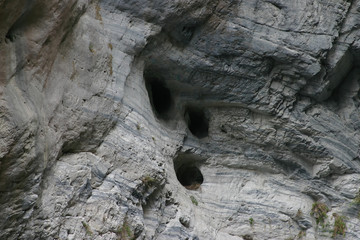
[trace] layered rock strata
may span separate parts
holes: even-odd
[[[0,0],[0,214],[0,239],[227,239],[327,239],[331,238],[359,239],[360,185],[360,120],[360,67],[360,0],[262,0],[244,1],[222,0],[180,0],[176,1],[142,0],[117,1],[113,0],[18,1]],[[339,230],[340,219],[347,225],[345,231]]]

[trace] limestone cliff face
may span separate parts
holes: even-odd
[[[199,239],[203,240],[272,239],[360,239],[360,194],[360,108],[360,0],[258,0],[244,1],[222,0],[179,0],[175,1],[149,0],[47,0],[0,0],[0,239]],[[346,224],[345,237],[340,225],[342,221]]]

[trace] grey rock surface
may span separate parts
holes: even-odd
[[[360,0],[260,0],[244,1],[222,0],[183,0],[171,1],[149,0],[66,0],[62,1],[0,0],[0,214],[0,239],[190,239],[212,240],[287,239],[360,239],[359,201],[360,175],[360,28]],[[326,204],[328,210],[324,224],[317,224],[314,203]],[[335,230],[335,215],[343,216],[346,224],[345,236]]]

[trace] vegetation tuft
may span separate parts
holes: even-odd
[[[345,236],[346,229],[347,229],[345,221],[345,217],[343,216],[337,215],[339,214],[334,213],[333,216],[335,218],[333,231],[332,232],[332,237],[337,237],[335,236],[340,235]]]
[[[86,222],[82,221],[82,224],[85,229],[86,233],[86,234],[91,236],[93,234],[90,227]]]
[[[306,236],[306,232],[303,230],[302,230],[298,233],[297,237],[298,239],[302,239]]]
[[[100,7],[99,3],[96,3],[95,8],[96,13],[94,14],[96,14],[95,19],[101,22],[102,22],[102,17],[100,13],[101,8]]]
[[[143,177],[142,180],[143,184],[147,187],[151,187],[152,186],[156,183],[156,179],[148,175],[147,175]]]
[[[313,203],[311,212],[310,214],[316,219],[316,223],[317,225],[321,224],[324,228],[324,224],[327,217],[328,217],[327,214],[329,211],[328,207],[323,203],[319,202],[315,202],[316,203]]]
[[[251,218],[249,218],[249,222],[250,226],[253,226],[254,224],[254,220],[251,216]]]
[[[135,239],[135,237],[126,219],[125,219],[122,226],[119,227],[116,232],[117,235],[119,240],[131,240]]]
[[[190,198],[193,204],[197,206],[198,206],[198,202],[194,196],[190,196]]]

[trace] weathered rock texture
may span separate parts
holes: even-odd
[[[270,239],[330,239],[334,226],[333,212],[345,218],[347,230],[344,239],[360,239],[359,205],[354,202],[360,187],[360,65],[360,0],[257,0],[245,1],[223,0],[102,0],[98,1],[82,0],[0,0],[0,239],[199,239],[203,240]],[[323,227],[317,224],[311,210],[315,201],[326,204],[330,211]]]

